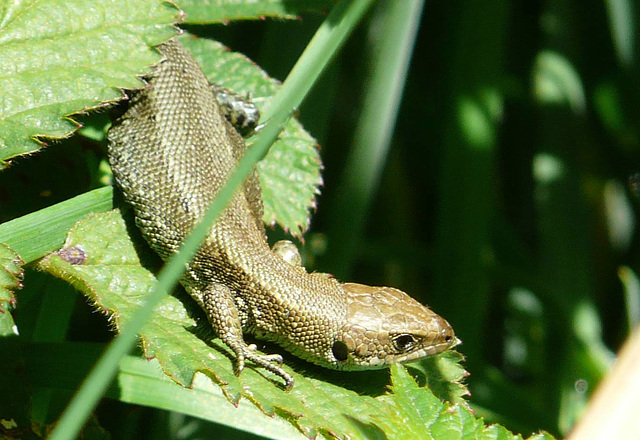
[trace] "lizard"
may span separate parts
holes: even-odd
[[[399,289],[340,282],[329,276],[307,272],[297,259],[283,258],[283,253],[269,248],[262,218],[263,209],[260,184],[255,169],[215,222],[179,282],[203,310],[216,333],[235,355],[235,373],[240,374],[247,360],[279,376],[287,390],[293,386],[293,376],[282,367],[283,359],[280,354],[263,354],[244,340],[244,333],[275,342],[298,357],[325,367],[342,370],[376,369],[397,362],[406,362],[441,352],[459,343],[450,323]],[[220,190],[246,148],[244,139],[225,117],[216,98],[216,93],[189,51],[174,38],[157,47],[163,57],[147,78],[148,87],[131,92],[127,111],[114,122],[108,133],[108,156],[115,179],[126,200],[133,208],[135,221],[149,245],[164,261],[174,254]]]

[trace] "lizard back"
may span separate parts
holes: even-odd
[[[268,247],[262,221],[261,191],[255,170],[217,219],[180,282],[202,308],[219,336],[236,354],[237,371],[242,370],[245,358],[279,375],[290,388],[294,379],[279,365],[281,356],[260,354],[243,340],[243,330],[276,342],[297,356],[327,367],[342,369],[379,368],[394,362],[405,362],[443,351],[457,343],[450,325],[441,317],[397,289],[339,282],[321,274],[310,274],[301,266],[290,264]],[[137,225],[150,246],[165,260],[175,253],[221,189],[246,148],[243,139],[223,116],[211,86],[190,53],[177,40],[173,39],[158,47],[164,58],[153,70],[148,79],[148,87],[132,93],[129,108],[109,130],[109,158],[116,180],[128,202],[133,206]]]
[[[191,55],[176,40],[171,40],[160,47],[166,58],[157,65],[149,79],[150,86],[134,93],[127,111],[114,125],[109,133],[111,165],[118,183],[127,199],[135,208],[137,222],[153,248],[164,258],[174,252],[189,233],[224,184],[236,161],[243,143],[230,141],[229,136],[239,137],[221,114],[209,83]],[[261,215],[262,205],[256,190],[250,191],[246,185],[244,197],[240,194],[235,196],[232,205],[246,205],[235,209],[227,209],[224,215],[244,230],[254,230],[258,226],[258,241],[262,242],[262,225],[255,221],[255,215]],[[252,216],[232,214],[248,209],[252,211]]]
[[[133,93],[128,110],[114,124],[109,133],[109,159],[116,179],[126,199],[134,208],[136,222],[150,246],[165,260],[175,253],[223,186],[246,147],[242,138],[221,113],[209,83],[190,53],[174,39],[158,47],[165,57],[155,68],[148,80],[150,86]],[[220,283],[230,288],[235,298],[243,326],[257,335],[280,343],[303,358],[312,358],[319,350],[324,357],[331,349],[330,341],[346,317],[346,298],[338,282],[321,276],[311,276],[301,267],[293,267],[269,249],[262,223],[262,206],[260,186],[255,172],[237,193],[211,228],[209,235],[190,264],[181,282],[192,296],[203,306],[202,292],[212,283]],[[299,335],[309,342],[308,329],[298,325],[303,318],[316,334],[314,343],[301,349],[295,342]]]

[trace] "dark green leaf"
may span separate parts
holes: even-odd
[[[22,281],[24,273],[23,266],[24,263],[18,254],[6,245],[0,242],[0,336],[4,336],[15,335],[14,321],[10,313],[15,306],[16,302],[14,291],[22,287]]]

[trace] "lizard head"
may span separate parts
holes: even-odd
[[[452,328],[447,321],[400,290],[387,287],[374,287],[353,283],[341,284],[348,298],[348,308],[346,322],[332,347],[332,354],[339,369],[370,369],[381,368],[393,363],[406,362],[418,359],[441,352],[460,343],[455,336]]]

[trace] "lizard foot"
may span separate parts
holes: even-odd
[[[243,339],[242,329],[238,311],[229,288],[223,284],[212,283],[198,295],[193,296],[200,297],[202,306],[206,312],[212,325],[222,340],[236,355],[235,374],[239,375],[243,369],[247,360],[281,377],[285,383],[285,387],[288,391],[293,385],[293,377],[282,368],[283,358],[279,354],[267,355],[257,352],[257,348],[254,344],[248,345]]]
[[[282,368],[283,359],[281,355],[275,354],[267,355],[257,353],[255,344],[236,347],[234,351],[237,357],[236,362],[235,374],[239,375],[245,367],[245,359],[277,375],[283,379],[285,383],[285,390],[288,391],[293,387],[294,381],[293,377]]]

